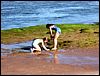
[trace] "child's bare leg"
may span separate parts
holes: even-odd
[[[57,48],[57,38],[58,38],[60,34],[58,33],[55,34],[54,42],[54,46],[53,50],[56,50]]]
[[[56,50],[57,46],[57,39],[54,39],[54,47]]]
[[[30,48],[31,52],[32,54],[34,50],[37,50],[41,52],[41,48],[37,45],[33,46],[36,48]]]
[[[33,48],[30,48],[31,54],[33,52]]]
[[[33,50],[36,50],[41,52],[41,47],[40,49],[39,45],[35,46],[36,49]]]
[[[40,51],[35,53],[33,54],[39,55],[37,54],[41,54],[41,47],[40,49],[39,45],[35,46],[36,50],[35,48],[34,50]]]

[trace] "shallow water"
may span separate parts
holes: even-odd
[[[12,50],[12,49],[25,47],[26,46],[31,46],[32,42],[33,41],[29,41],[21,43],[9,44],[10,45],[1,44],[1,48],[4,48]]]
[[[47,62],[50,62],[58,64],[68,64],[79,65],[88,64],[92,65],[95,64],[99,64],[99,58],[95,57],[87,56],[69,56],[61,54],[58,54],[56,57],[51,55],[49,58],[48,60],[47,58]]]
[[[32,42],[33,41],[28,41],[26,42],[13,44],[7,44],[9,45],[4,44],[1,44],[1,55],[5,55],[13,53],[12,51],[17,52],[30,52],[30,50],[29,50],[31,46]],[[7,51],[4,53],[2,52]]]
[[[81,56],[73,55],[75,56],[69,55],[68,56],[63,54],[64,53],[67,53],[66,50],[63,49],[59,49],[61,50],[58,50],[57,54],[56,52],[49,52],[43,51],[41,55],[36,55],[37,59],[39,57],[41,59],[45,61],[50,63],[61,64],[66,64],[79,65],[83,65],[87,64],[92,65],[96,64],[97,66],[99,63],[99,58],[98,57],[88,56]],[[15,53],[18,52],[22,52],[20,53],[24,52],[22,53],[26,52],[30,54],[30,49],[32,41],[29,41],[21,43],[7,45],[3,44],[1,44],[1,56],[5,56],[9,54],[11,54],[15,52]],[[70,53],[70,49],[67,50],[67,52],[69,50]],[[62,51],[63,53],[61,53]],[[12,51],[13,50],[15,51]]]
[[[25,27],[38,25],[51,23],[52,24],[62,24],[66,23],[70,24],[71,22],[71,24],[76,23],[89,23],[98,22],[99,20],[99,1],[2,1],[1,4],[1,28],[2,30],[14,28]]]

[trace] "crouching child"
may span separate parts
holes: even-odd
[[[34,39],[32,43],[32,48],[30,48],[32,54],[34,51],[38,51],[41,52],[42,50],[42,48],[38,45],[41,44],[43,45],[41,46],[45,49],[44,50],[48,51],[50,50],[46,48],[45,43],[49,42],[48,41],[48,39],[46,37],[42,39]]]

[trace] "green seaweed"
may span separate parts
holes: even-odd
[[[60,27],[62,31],[62,32],[58,39],[58,48],[63,48],[78,47],[89,47],[98,46],[99,42],[98,44],[99,40],[99,23],[96,23],[92,24],[56,24],[56,26]],[[49,39],[48,46],[53,47],[53,40],[50,39],[49,31],[50,30],[46,28],[46,25],[36,25],[38,26],[34,26],[19,28],[15,28],[7,30],[1,30],[1,43],[6,44],[15,43],[27,41],[32,40],[35,38],[39,38],[48,37]]]

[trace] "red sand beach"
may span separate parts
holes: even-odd
[[[54,52],[49,52],[43,51],[42,54],[39,55],[27,53],[18,53],[12,54],[5,56],[1,56],[1,75],[99,75],[99,49],[97,48],[80,49],[82,48],[78,49],[74,49],[58,50],[59,51],[55,54]]]

